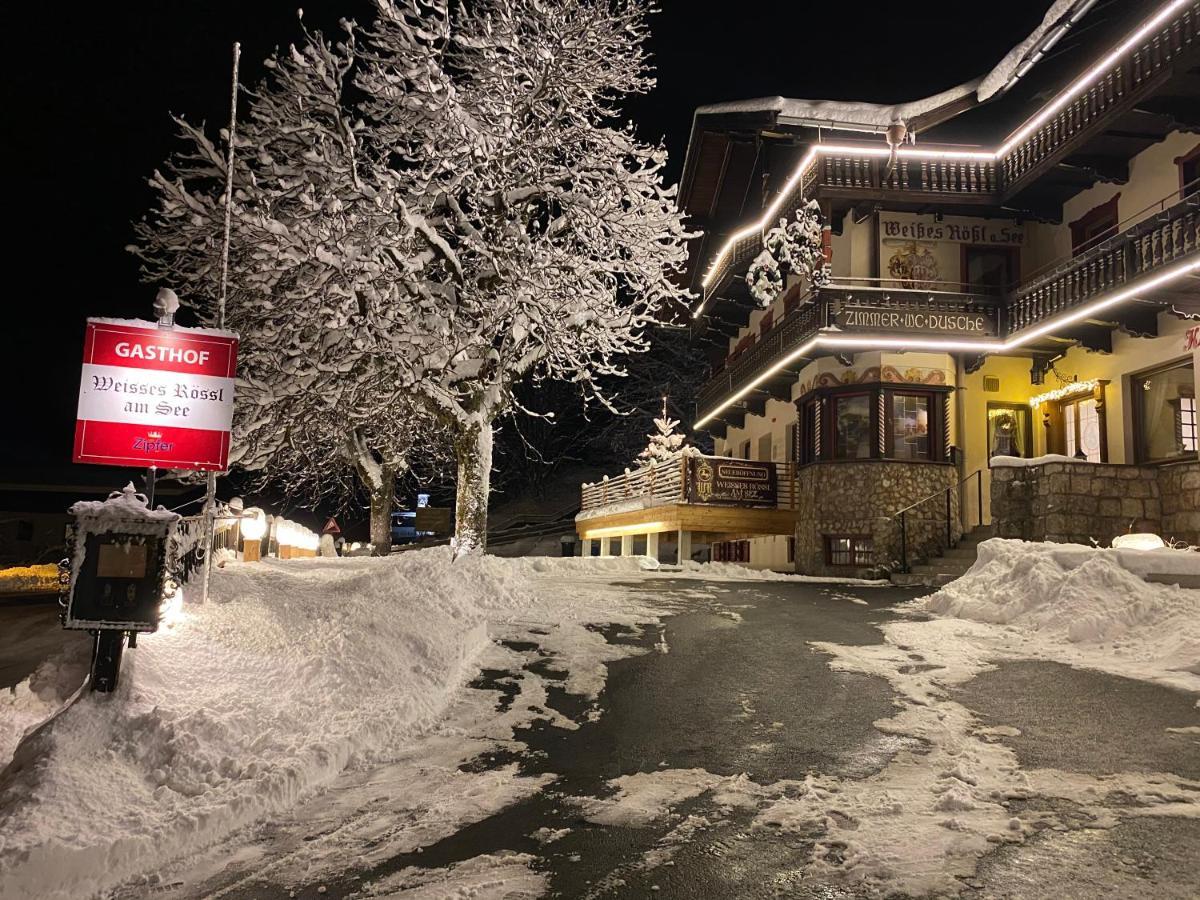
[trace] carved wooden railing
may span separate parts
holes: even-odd
[[[813,183],[822,188],[841,188],[965,195],[992,195],[997,193],[999,186],[996,163],[989,160],[950,160],[899,158],[893,164],[887,157],[869,156],[822,156],[817,166],[820,175]]]
[[[809,340],[821,328],[827,324],[825,305],[814,302],[802,302],[799,307],[783,316],[776,325],[736,359],[731,361],[702,387],[697,396],[697,408],[702,411],[709,410],[726,397],[743,387],[761,373]]]
[[[585,518],[590,514],[602,515],[609,511],[616,514],[627,504],[629,509],[648,508],[655,506],[687,503],[685,469],[688,457],[681,454],[678,458],[643,467],[612,477],[607,476],[596,482],[583,484],[581,490],[581,516]],[[777,499],[776,509],[797,509],[798,495],[795,480],[795,465],[789,462],[776,462]],[[717,457],[704,457],[711,460],[724,459]]]
[[[1108,118],[1118,115],[1155,90],[1171,66],[1196,43],[1200,20],[1200,0],[1185,5],[1074,99],[1048,119],[997,161],[902,157],[893,163],[883,156],[852,153],[820,155],[781,205],[779,216],[787,216],[822,189],[903,192],[957,198],[994,198],[996,203],[1046,166],[1065,156]],[[761,250],[761,234],[754,232],[740,239],[707,280],[707,297],[731,274],[753,259]]]
[[[1124,108],[1134,102],[1139,94],[1152,88],[1159,77],[1175,59],[1196,40],[1200,11],[1200,1],[1186,5],[1174,16],[1150,34],[1135,48],[1125,55],[1087,89],[1026,137],[1002,159],[1002,171],[1005,187],[1011,188],[1049,159],[1063,155],[1063,149],[1091,130],[1115,110]]]
[[[1008,306],[1009,335],[1015,334],[1133,280],[1162,268],[1200,249],[1200,196],[1192,196],[1118,234],[1017,289]]]

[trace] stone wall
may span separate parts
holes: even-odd
[[[1143,466],[1088,463],[1084,461],[1054,461],[1026,467],[996,467],[991,470],[991,509],[998,536],[1035,541],[1073,542],[1088,545],[1094,540],[1107,547],[1115,536],[1133,531],[1158,533],[1164,537],[1196,543],[1200,537],[1200,516],[1196,511],[1200,496],[1200,463],[1191,462],[1166,466]]]
[[[1162,515],[1162,524],[1160,534],[1165,538],[1200,546],[1200,462],[1161,466],[1159,470],[1159,481]]]
[[[814,463],[797,471],[799,507],[796,537],[796,569],[800,574],[865,577],[897,568],[900,557],[900,527],[893,515],[911,504],[958,484],[957,468],[949,465],[881,460]],[[945,545],[945,504],[941,496],[906,514],[908,558],[909,565],[941,552]],[[871,566],[826,566],[824,537],[828,535],[862,535],[871,537],[875,548]],[[959,537],[959,490],[951,490],[951,519],[954,540]]]

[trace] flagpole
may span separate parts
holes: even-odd
[[[240,57],[240,43],[233,43],[233,56],[230,103],[230,117],[227,142],[227,168],[224,198],[224,225],[221,264],[221,276],[218,300],[217,328],[225,328],[231,222],[237,107],[238,78]],[[215,514],[216,472],[210,471],[207,476],[206,494],[204,507],[205,523],[205,556],[201,587],[201,603],[206,602],[208,598],[215,539]]]

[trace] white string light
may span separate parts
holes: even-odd
[[[1157,27],[1192,0],[1173,0],[1140,26],[1124,41],[1095,64],[1016,130],[997,151],[964,151],[902,147],[897,149],[897,156],[918,159],[966,159],[982,161],[997,161],[1006,156],[1022,141],[1036,130],[1065,105],[1097,80],[1114,64]],[[705,292],[723,262],[739,241],[756,233],[761,233],[773,220],[788,197],[819,155],[850,154],[873,157],[891,156],[891,147],[817,144],[805,155],[776,198],[760,219],[730,236],[714,258],[701,282]],[[703,295],[692,316],[699,317],[707,304],[708,297]]]
[[[982,353],[1002,353],[1016,349],[1040,337],[1086,318],[1200,269],[1200,258],[1193,258],[1153,277],[1143,279],[1117,292],[1006,340],[964,341],[949,339],[900,338],[881,335],[848,336],[829,333],[819,334],[780,360],[695,422],[692,428],[700,428],[731,405],[744,397],[786,366],[806,356],[818,346],[868,349],[889,348],[914,351],[921,350],[960,351]]]
[[[1036,395],[1029,400],[1029,405],[1035,409],[1044,403],[1062,399],[1079,394],[1093,392],[1100,382],[1094,379],[1090,380],[1072,382],[1061,387]]]

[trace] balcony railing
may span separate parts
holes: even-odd
[[[1008,305],[1009,335],[1014,334],[1120,287],[1126,283],[1165,267],[1200,249],[1200,195],[1189,197],[1118,234],[1017,289]]]
[[[891,163],[887,157],[868,157],[829,155],[821,157],[818,167],[818,177],[809,184],[814,187],[899,191],[903,192],[989,196],[998,193],[999,182],[996,164],[989,160],[952,160],[900,158]]]
[[[700,389],[697,398],[697,408],[702,411],[712,408],[723,399],[741,388],[806,342],[828,323],[828,308],[820,303],[807,302],[783,316],[775,326],[734,360],[730,361]]]
[[[824,328],[837,323],[840,312],[850,304],[865,304],[875,311],[915,312],[938,315],[985,312],[996,325],[991,336],[999,331],[1002,311],[999,298],[991,295],[953,291],[837,284],[818,289],[805,297],[797,308],[788,313],[750,347],[728,362],[698,392],[697,409],[702,413],[715,407],[727,397],[743,388],[770,368],[795,352]],[[842,324],[842,331],[854,332],[855,326]]]
[[[689,457],[681,455],[678,459],[670,460],[629,471],[614,477],[606,477],[597,482],[583,484],[581,491],[581,517],[611,514],[668,505],[689,503],[686,487],[686,469]],[[797,495],[794,464],[787,462],[772,463],[776,471],[776,509],[797,509]],[[703,457],[710,460],[726,460],[720,457]]]
[[[1005,187],[1010,188],[1028,175],[1047,159],[1058,156],[1066,146],[1094,127],[1096,123],[1116,109],[1128,106],[1144,91],[1152,88],[1157,79],[1177,57],[1195,41],[1200,20],[1200,2],[1186,4],[1178,13],[1149,35],[1135,48],[1125,55],[1088,88],[1027,136],[1002,159],[1002,171]]]
[[[929,198],[931,194],[970,204],[993,201],[998,207],[1006,196],[1044,167],[1064,157],[1100,125],[1153,93],[1179,57],[1194,47],[1200,27],[1200,0],[1187,4],[1069,102],[996,160],[940,158],[935,153],[944,148],[920,145],[935,152],[931,158],[912,156],[892,160],[864,149],[862,155],[853,152],[821,153],[783,200],[776,218],[790,216],[798,207],[823,191],[902,192]],[[754,231],[743,236],[717,263],[705,281],[705,297],[711,295],[731,273],[740,269],[761,251],[761,233]],[[764,223],[765,228],[774,227],[776,221]],[[878,152],[878,143],[868,149]]]

